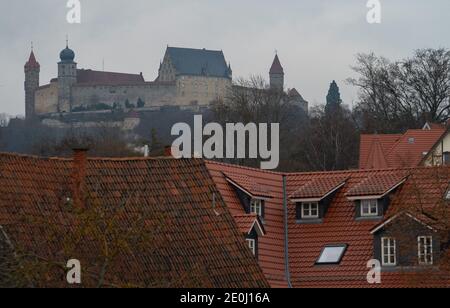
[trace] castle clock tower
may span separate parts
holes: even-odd
[[[67,44],[65,49],[61,51],[60,56],[60,61],[58,64],[58,112],[71,112],[72,92],[72,87],[77,81],[77,64],[78,63],[74,62],[75,56],[74,51],[69,48]]]

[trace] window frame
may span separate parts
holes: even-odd
[[[247,244],[249,248],[253,254],[255,257],[256,255],[256,240],[254,239],[246,239]]]
[[[320,209],[319,202],[302,202],[301,205],[301,218],[304,219],[319,219],[320,215]],[[313,206],[316,207],[317,214],[316,215],[312,215],[313,209],[314,211]],[[305,215],[306,210],[310,213],[307,215]],[[308,205],[308,209],[306,208]]]
[[[349,245],[347,244],[336,244],[334,245],[325,245],[322,249],[320,254],[315,264],[318,265],[339,265],[342,261],[342,260],[346,253],[348,249]],[[321,259],[324,253],[327,249],[332,249],[334,248],[338,248],[342,249],[342,251],[337,261],[335,262],[320,262]]]
[[[255,214],[262,218],[263,216],[263,208],[264,204],[262,199],[258,199],[252,198],[250,200],[250,212],[251,214]],[[258,204],[255,204],[256,203]]]
[[[433,247],[433,236],[418,236],[418,261],[419,265],[429,266],[434,264]],[[421,250],[425,247],[425,251]],[[430,259],[430,261],[428,261],[428,256]]]
[[[391,237],[382,237],[381,240],[381,251],[382,265],[391,267],[393,266],[397,266],[397,242],[395,238]],[[388,250],[388,251],[387,255],[385,252],[386,244],[385,246],[385,241],[389,241],[387,246]],[[394,258],[394,262],[391,262],[391,258]],[[386,262],[386,258],[388,258],[388,262]],[[393,251],[390,250],[393,249]]]
[[[445,166],[450,166],[450,152],[446,152],[448,151],[442,153],[442,164]]]
[[[379,215],[379,200],[377,199],[367,199],[365,200],[361,200],[360,203],[360,213],[361,217],[378,217]],[[373,205],[372,202],[375,202],[376,211],[374,214],[371,210]],[[368,210],[369,210],[366,214],[363,207],[368,206]]]

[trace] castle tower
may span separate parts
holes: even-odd
[[[58,64],[58,112],[71,112],[72,90],[72,86],[77,83],[77,63],[73,61],[75,58],[75,54],[73,50],[69,49],[68,44],[67,44],[65,49],[61,51],[60,56],[60,60],[61,60]]]
[[[283,90],[284,88],[284,70],[282,66],[281,65],[278,55],[276,55],[272,64],[269,75],[270,75],[270,88],[273,89]]]
[[[32,49],[29,58],[24,67],[25,77],[24,89],[25,91],[25,113],[26,119],[30,119],[34,117],[35,111],[35,93],[39,86],[40,64],[36,60],[34,53],[33,48]]]

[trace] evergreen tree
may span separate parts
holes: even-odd
[[[339,88],[336,82],[337,81],[332,80],[334,81],[330,84],[329,92],[328,90],[326,109],[326,113],[331,113],[336,111],[341,106],[342,102]]]

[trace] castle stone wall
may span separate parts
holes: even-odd
[[[98,104],[106,104],[112,106],[114,103],[124,105],[127,100],[136,106],[139,99],[143,100],[145,103],[145,107],[156,107],[176,104],[176,88],[175,84],[166,84],[149,83],[141,85],[113,86],[104,86],[100,85],[94,86],[89,86],[75,85],[72,89],[72,106],[75,107],[82,105],[87,106]]]
[[[182,106],[193,106],[195,105],[206,106],[218,98],[225,98],[232,85],[231,80],[226,78],[207,77],[197,76],[179,76],[177,79],[177,105]]]
[[[57,111],[58,99],[58,84],[54,82],[44,87],[39,88],[35,93],[35,113],[38,114],[52,113]]]

